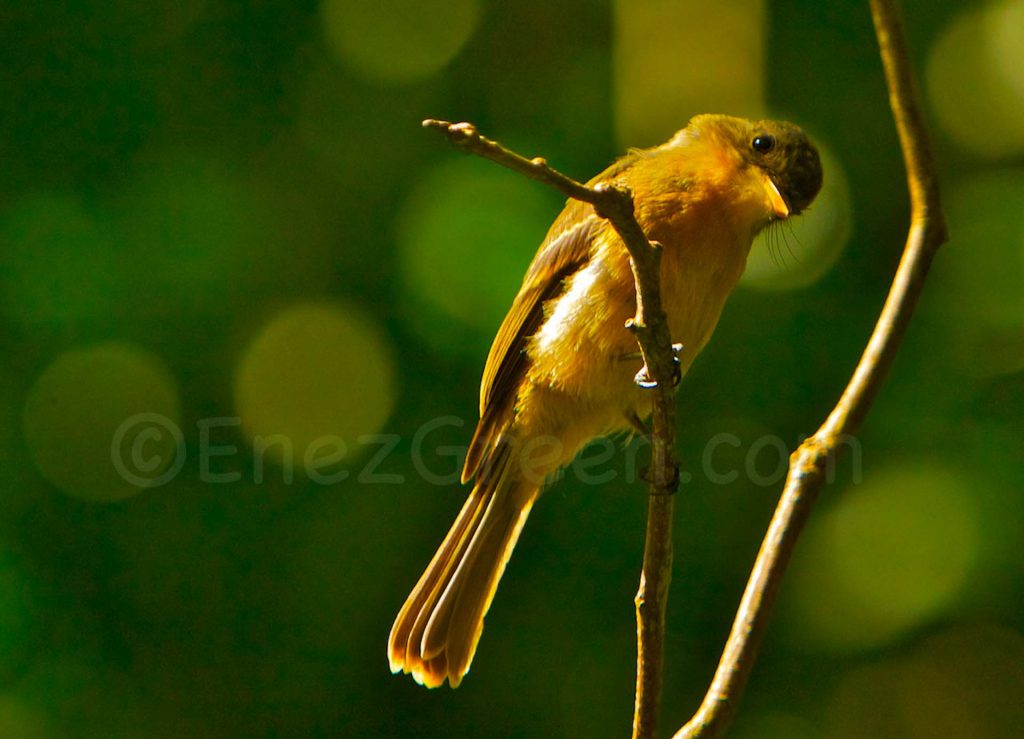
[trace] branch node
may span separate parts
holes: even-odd
[[[650,485],[652,490],[651,495],[656,496],[674,495],[678,490],[681,472],[674,458],[667,461],[666,470],[670,473],[667,478],[659,479],[648,466],[638,471],[638,477]],[[639,591],[634,603],[638,602],[638,606],[643,606],[647,602]]]
[[[602,182],[594,185],[591,189],[595,197],[593,204],[595,211],[601,217],[614,222],[622,222],[634,219],[634,202],[631,190],[625,186]]]

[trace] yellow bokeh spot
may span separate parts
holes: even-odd
[[[812,135],[820,151],[825,176],[822,190],[808,210],[792,219],[774,224],[757,238],[751,250],[742,280],[743,284],[762,289],[785,290],[803,287],[814,283],[826,274],[838,259],[849,241],[852,229],[852,204],[845,171],[841,164],[817,138]]]
[[[928,98],[943,129],[963,146],[979,154],[991,157],[1008,157],[1024,152],[1024,0],[1001,0],[980,8],[971,8],[957,15],[932,46],[926,70],[925,80]]]
[[[451,160],[420,179],[400,212],[398,222],[401,275],[406,291],[416,303],[404,311],[408,323],[432,345],[477,356],[497,329],[548,226],[558,210],[558,199],[545,189],[513,173],[469,159]],[[478,342],[467,342],[467,334]]]
[[[294,472],[326,471],[344,462],[358,451],[361,437],[378,433],[392,412],[397,392],[393,351],[370,317],[353,309],[319,303],[307,303],[290,307],[267,324],[249,346],[238,369],[235,384],[236,408],[256,456],[268,458]]]
[[[73,497],[95,501],[112,501],[130,497],[150,485],[163,483],[165,474],[180,468],[182,457],[178,391],[174,379],[160,360],[134,347],[117,343],[107,343],[66,352],[44,370],[27,393],[24,409],[23,426],[27,445],[37,469],[48,481]]]
[[[427,77],[439,71],[460,51],[475,29],[479,16],[478,0],[447,0],[443,3],[427,2],[420,0],[321,0],[321,13],[327,42],[337,57],[368,78],[389,82],[408,82]]]
[[[986,24],[991,34],[990,59],[996,73],[1007,87],[1015,92],[1018,99],[1024,102],[1024,0],[1003,0],[992,5],[986,15]]]
[[[627,146],[658,144],[686,124],[691,116],[701,113],[723,113],[758,118],[764,111],[765,69],[765,24],[763,0],[733,0],[727,3],[709,3],[698,0],[616,0],[614,27],[615,122],[619,140]]]
[[[979,541],[978,515],[970,493],[970,484],[951,472],[931,467],[896,469],[875,473],[868,482],[845,491],[837,507],[811,524],[794,569],[794,587],[788,622],[793,640],[812,648],[859,650],[881,646],[943,614],[955,603],[977,557]]]

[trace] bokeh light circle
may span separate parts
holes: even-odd
[[[982,7],[966,9],[955,17],[934,43],[927,62],[925,78],[927,96],[943,129],[961,145],[978,154],[995,158],[1010,156],[1024,152],[1024,0],[1002,0]]]
[[[826,274],[839,258],[849,241],[852,231],[852,201],[845,171],[840,161],[814,136],[822,161],[824,180],[821,191],[811,206],[798,216],[786,221],[777,222],[760,234],[753,243],[741,284],[763,289],[778,290],[795,289],[813,284]]]
[[[702,112],[723,112],[753,118],[764,110],[766,80],[770,66],[768,58],[767,8],[763,0],[732,0],[726,3],[676,2],[635,2],[631,0],[618,0],[614,4],[613,100],[616,131],[623,146],[659,144],[693,115]]]
[[[366,436],[379,432],[392,412],[397,394],[394,352],[371,318],[354,308],[322,303],[304,303],[289,307],[265,325],[247,348],[235,378],[235,407],[255,452],[300,473],[323,464],[341,463],[357,453]]]
[[[809,529],[794,571],[795,590],[788,622],[793,640],[812,648],[855,651],[884,645],[947,611],[956,601],[977,558],[979,544],[978,513],[970,495],[970,484],[954,473],[932,466],[874,472],[870,481],[846,491],[836,508],[816,520]]]
[[[991,34],[992,43],[989,49],[991,62],[1004,83],[1016,93],[1020,100],[1024,101],[1024,0],[1005,0],[992,5],[986,15],[986,23]]]
[[[27,393],[23,419],[25,439],[35,465],[44,478],[71,496],[92,501],[114,501],[132,496],[147,487],[150,482],[165,482],[164,473],[181,464],[179,393],[172,375],[159,359],[135,347],[119,343],[106,343],[66,352],[45,369]],[[134,425],[126,429],[126,423],[142,414],[161,419],[161,426]],[[124,475],[125,464],[133,473]]]
[[[477,0],[447,0],[443,3],[431,3],[418,0],[321,0],[321,13],[326,39],[333,52],[344,62],[371,79],[389,82],[409,82],[432,75],[441,70],[461,49],[474,31],[480,14]]]

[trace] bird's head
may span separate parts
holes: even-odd
[[[763,175],[759,178],[767,189],[771,207],[771,219],[783,219],[797,215],[808,207],[821,189],[823,178],[822,168],[818,151],[800,127],[786,121],[764,120],[753,121],[729,116],[708,114],[694,117],[685,130],[680,131],[675,140],[715,143],[720,151],[728,151],[737,166]]]

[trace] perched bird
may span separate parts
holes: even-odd
[[[424,686],[459,685],[471,664],[494,593],[515,543],[546,478],[571,461],[590,439],[631,429],[635,419],[650,416],[650,400],[633,379],[641,366],[635,340],[624,324],[636,311],[635,290],[627,250],[610,224],[584,203],[570,199],[549,230],[491,347],[483,374],[480,395],[480,419],[466,458],[462,481],[476,481],[455,522],[400,611],[389,635],[388,654],[392,672],[404,671]],[[823,182],[818,152],[801,129],[787,122],[746,120],[722,115],[699,115],[662,146],[632,151],[589,182],[623,184],[633,191],[636,217],[649,239],[662,243],[661,277],[662,297],[673,341],[682,344],[679,360],[683,374],[710,338],[726,300],[742,274],[753,238],[770,223],[797,215],[811,204]]]

